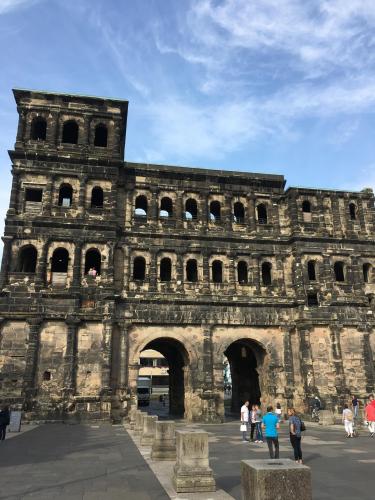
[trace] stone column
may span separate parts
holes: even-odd
[[[114,248],[115,242],[108,242],[109,250],[108,254],[107,267],[107,283],[113,285],[114,277]]]
[[[137,410],[137,412],[135,416],[135,420],[134,433],[137,435],[141,435],[141,434],[143,430],[143,421],[145,414],[139,410]]]
[[[343,364],[342,357],[340,338],[340,334],[342,329],[342,325],[331,325],[330,328],[331,353],[332,357],[333,366],[335,374],[335,385],[337,396],[336,398],[332,398],[332,408],[336,413],[340,411],[342,407],[345,402],[347,394]]]
[[[184,197],[184,192],[182,191],[177,191],[177,198],[174,211],[174,216],[175,220],[176,228],[182,228],[183,226],[184,201],[183,199]]]
[[[306,406],[308,411],[309,400],[317,393],[315,383],[314,371],[312,357],[310,340],[310,336],[311,326],[306,326],[298,327],[298,331],[300,340],[301,368],[303,378],[304,382],[304,389]]]
[[[112,319],[108,318],[103,320],[103,329],[102,352],[101,375],[102,384],[101,393],[102,397],[106,398],[111,393],[110,378],[111,360],[112,340],[112,336],[113,324]]]
[[[183,254],[182,252],[179,248],[176,252],[177,259],[176,260],[176,290],[180,292],[183,292],[184,288],[184,271],[183,258]]]
[[[42,250],[42,252],[38,260],[38,263],[36,277],[36,285],[43,288],[44,287],[46,283],[47,267],[47,258],[49,246],[49,239],[47,239],[44,244]]]
[[[155,434],[156,423],[159,417],[155,416],[145,415],[143,421],[143,428],[140,442],[141,446],[152,446],[154,440]]]
[[[77,204],[79,212],[81,212],[81,213],[83,217],[86,211],[86,190],[87,180],[88,180],[87,176],[84,176],[80,178],[80,184],[78,202]]]
[[[156,224],[158,223],[159,215],[159,208],[158,191],[156,190],[152,190],[151,193],[150,213],[150,217],[147,218],[150,219],[150,222]]]
[[[366,380],[366,393],[368,394],[374,392],[375,382],[375,378],[374,357],[375,353],[372,350],[370,342],[370,332],[366,329],[363,333],[362,343],[363,355],[364,368]],[[374,333],[371,334],[374,335]]]
[[[251,271],[252,279],[254,284],[256,288],[256,294],[260,295],[260,284],[261,280],[260,269],[260,256],[257,254],[253,254],[252,256]]]
[[[292,265],[293,279],[295,294],[297,299],[300,303],[304,303],[306,299],[305,295],[304,278],[302,264],[301,260],[301,256],[298,252],[293,255],[294,259]]]
[[[292,348],[291,337],[292,332],[295,328],[293,325],[284,329],[283,337],[284,359],[284,364],[285,378],[286,384],[284,392],[288,407],[293,407],[293,398],[295,385],[294,376],[294,369]]]
[[[0,291],[6,286],[8,279],[8,273],[11,265],[12,251],[11,253],[12,248],[12,244],[13,236],[2,236],[2,240],[4,244],[3,251],[0,274]]]
[[[289,215],[291,223],[291,230],[292,234],[299,231],[300,230],[299,219],[299,214],[297,204],[296,195],[294,194],[290,196],[289,203]]]
[[[51,215],[52,204],[53,200],[54,179],[54,175],[50,175],[47,180],[45,198],[46,198],[46,202],[43,207],[43,212],[47,215]]]
[[[67,399],[71,398],[76,392],[76,382],[78,359],[77,360],[78,332],[78,328],[80,324],[80,319],[71,316],[66,319],[67,331],[67,341],[64,362],[64,394]]]
[[[155,437],[152,446],[151,459],[156,460],[176,460],[176,449],[175,426],[175,421],[155,421]]]
[[[81,269],[82,253],[82,249],[83,243],[79,241],[75,242],[74,252],[73,269],[73,276],[72,283],[73,287],[78,288],[81,286]]]
[[[18,210],[19,185],[19,179],[20,175],[18,171],[13,168],[12,171],[12,183],[10,199],[8,213],[7,211],[7,215],[10,215],[17,214]]]
[[[247,196],[247,212],[246,210],[247,216],[247,223],[248,231],[252,233],[256,231],[255,209],[255,198],[253,194],[251,194]]]
[[[29,327],[29,333],[27,346],[23,384],[23,395],[25,399],[25,407],[27,410],[31,410],[33,405],[32,399],[36,396],[37,388],[37,379],[36,381],[38,357],[40,341],[40,332],[43,319],[40,317],[32,317],[27,320]]]
[[[335,196],[331,198],[332,213],[333,225],[334,234],[337,236],[342,236],[342,228],[343,230],[340,211],[339,200],[340,199]]]
[[[203,270],[203,275],[202,292],[206,294],[210,292],[210,273],[209,258],[206,249],[203,249],[202,258],[203,267],[202,272]]]
[[[153,292],[157,291],[158,268],[157,270],[157,249],[151,249],[150,252],[150,256],[149,277],[149,290]]]
[[[216,408],[216,398],[217,396],[214,391],[213,368],[213,361],[212,326],[208,325],[202,325],[203,337],[203,367],[204,375],[203,392],[201,396],[202,400],[202,420],[208,423],[219,422],[221,418],[217,415]]]
[[[176,431],[176,444],[177,460],[174,468],[173,481],[173,485],[177,493],[188,493],[211,492],[216,490],[216,486],[212,470],[209,465],[208,433],[203,431],[187,432],[189,431]]]

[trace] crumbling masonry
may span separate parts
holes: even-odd
[[[159,350],[169,361],[171,411],[193,421],[220,421],[224,418],[223,359],[227,355],[232,371],[233,387],[232,407],[235,411],[243,398],[264,403],[279,401],[303,411],[314,394],[319,394],[327,406],[337,410],[352,391],[363,397],[374,388],[375,335],[374,331],[375,239],[374,195],[371,189],[353,192],[285,187],[284,176],[209,170],[123,162],[128,101],[30,91],[14,90],[20,120],[14,150],[10,151],[13,181],[6,221],[0,283],[0,399],[23,408],[26,417],[51,419],[100,418],[121,419],[137,402],[136,387],[140,352],[147,347]]]

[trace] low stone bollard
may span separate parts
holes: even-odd
[[[129,425],[131,430],[133,430],[135,426],[136,416],[137,412],[138,412],[137,408],[133,407],[132,407],[129,413]]]
[[[334,414],[331,410],[320,410],[319,415],[319,424],[325,426],[332,425],[335,423],[335,419]]]
[[[216,490],[215,482],[212,471],[209,465],[208,433],[203,431],[176,431],[176,448],[177,460],[174,468],[173,485],[177,493],[188,493],[211,492]]]
[[[268,460],[245,460],[241,461],[242,500],[288,500],[292,499],[305,500],[312,500],[311,471],[309,467],[298,464],[289,459],[270,459]]]
[[[176,448],[175,425],[175,421],[157,421],[155,424],[155,438],[153,442],[152,447],[151,458],[155,460],[176,460]]]
[[[155,416],[145,415],[143,421],[143,430],[142,432],[140,444],[143,446],[151,446],[154,440],[155,436],[155,425],[159,417]]]
[[[136,435],[138,435],[142,433],[143,429],[143,419],[145,415],[144,413],[138,410],[137,411],[135,418],[135,422],[134,431]]]

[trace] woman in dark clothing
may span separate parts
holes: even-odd
[[[301,436],[301,419],[297,416],[294,408],[290,408],[292,409],[288,409],[289,423],[290,439],[294,452],[294,458],[296,462],[302,464]]]
[[[8,406],[4,406],[0,412],[0,441],[6,440],[5,439],[6,431],[6,427],[9,425],[10,421],[10,414]]]

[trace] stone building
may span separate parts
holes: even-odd
[[[124,154],[128,101],[15,89],[14,93],[20,118],[14,150],[10,151],[13,180],[6,221],[0,283],[0,399],[23,408],[27,418],[120,418],[135,402],[140,353],[145,349],[157,349],[169,362],[171,413],[183,415],[191,421],[218,421],[224,418],[223,358],[229,359],[233,386],[232,407],[235,411],[243,398],[266,403],[278,401],[304,411],[313,395],[318,394],[328,407],[338,408],[353,390],[362,397],[374,389],[374,367],[375,345],[373,291],[375,257],[374,196],[371,189],[354,192],[285,187],[284,176],[124,162]]]

